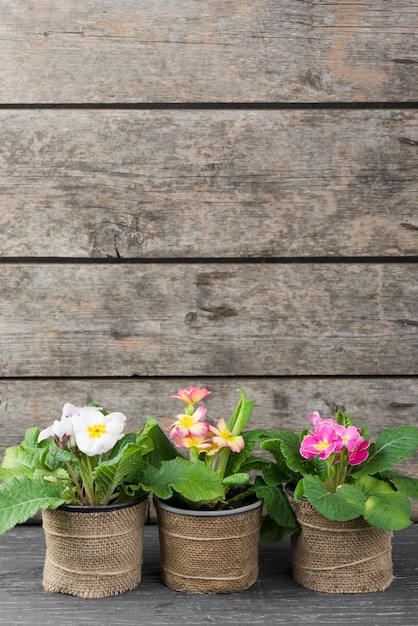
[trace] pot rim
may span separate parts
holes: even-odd
[[[232,509],[214,510],[204,510],[186,509],[172,506],[154,496],[154,504],[160,508],[171,513],[182,515],[198,517],[217,517],[221,516],[224,517],[240,515],[251,511],[261,507],[263,503],[262,500],[257,500],[253,503]]]
[[[60,506],[55,510],[60,510],[69,512],[86,513],[100,513],[128,508],[136,505],[147,499],[148,495],[147,495],[124,502],[105,505],[99,505],[89,506],[74,504],[65,504]]]

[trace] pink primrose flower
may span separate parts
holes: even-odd
[[[205,436],[209,428],[209,424],[203,420],[206,414],[206,409],[199,405],[192,415],[184,414],[180,414],[176,416],[177,418],[175,422],[169,427],[171,429],[170,438],[194,436]]]
[[[359,437],[358,441],[353,449],[349,449],[349,453],[348,458],[350,465],[357,465],[361,463],[366,460],[369,454],[367,449],[371,443],[370,440],[365,440],[361,437]]]
[[[349,451],[352,450],[360,443],[364,440],[360,434],[360,429],[353,426],[344,427],[344,426],[336,424],[335,430],[342,438],[343,444]]]
[[[315,427],[316,431],[319,427],[324,426],[329,426],[336,429],[339,427],[338,423],[334,420],[330,418],[322,418],[319,413],[318,411],[315,411],[309,415],[308,418],[312,423]]]
[[[212,435],[212,439],[213,443],[219,447],[228,447],[234,452],[240,452],[245,446],[244,438],[240,435],[236,436],[232,436],[232,433],[227,429],[225,421],[223,418],[218,420],[216,428],[212,426],[210,427],[210,431]]]
[[[312,423],[315,427],[318,420],[323,420],[320,415],[318,411],[313,411],[308,417],[308,418]]]
[[[208,396],[212,392],[207,390],[206,388],[193,387],[183,388],[178,390],[177,394],[169,397],[181,400],[188,404],[193,405]]]
[[[343,444],[343,440],[332,425],[320,424],[317,427],[314,433],[306,436],[301,442],[300,453],[304,458],[311,459],[318,455],[321,459],[325,459],[331,455],[332,453],[341,451]]]

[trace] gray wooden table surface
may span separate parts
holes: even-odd
[[[247,591],[235,594],[217,595],[192,595],[175,592],[160,582],[158,532],[156,525],[146,525],[142,582],[136,590],[111,598],[96,600],[81,599],[61,594],[46,594],[41,585],[44,554],[44,537],[40,526],[20,526],[0,537],[0,624],[17,625],[60,624],[83,626],[99,625],[124,626],[152,625],[161,626],[219,624],[225,625],[264,624],[357,625],[380,626],[389,625],[418,626],[418,523],[395,534],[393,543],[394,581],[385,592],[354,595],[330,595],[307,590],[295,583],[291,575],[289,542],[260,547],[260,573],[258,582]]]

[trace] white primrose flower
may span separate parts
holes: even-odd
[[[65,403],[62,410],[62,414],[61,418],[67,417],[69,418],[74,416],[75,415],[80,415],[80,411],[86,409],[93,409],[102,411],[103,410],[101,406],[96,406],[78,407],[74,405],[71,403]]]
[[[61,440],[65,437],[64,436],[72,437],[73,433],[73,429],[72,418],[68,417],[62,417],[61,420],[55,420],[52,425],[41,431],[38,437],[38,442],[46,439],[50,437],[55,437]]]
[[[120,412],[116,412],[105,415],[96,407],[85,407],[80,409],[79,414],[72,417],[73,430],[77,447],[88,456],[94,456],[106,453],[113,448],[117,441],[123,437],[123,432],[126,420],[126,416]]]

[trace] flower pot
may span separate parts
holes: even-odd
[[[54,510],[47,510],[42,513],[42,519],[46,542],[46,553],[43,577],[43,586],[45,591],[63,593],[86,598],[100,598],[116,595],[135,588],[141,580],[143,533],[147,499],[130,501],[124,504],[93,507],[66,505]]]
[[[381,591],[387,588],[393,580],[391,542],[393,533],[383,531],[371,526],[361,517],[345,522],[332,521],[319,514],[305,498],[296,503],[287,491],[286,493],[299,525],[299,531],[291,537],[293,578],[301,585],[312,590],[331,593],[364,593]]]
[[[258,549],[262,501],[257,501],[252,504],[231,510],[213,511],[199,511],[176,508],[155,499],[159,530],[161,553],[161,576],[164,583],[171,588],[180,591],[194,593],[226,593],[242,591],[256,582],[258,575]]]

